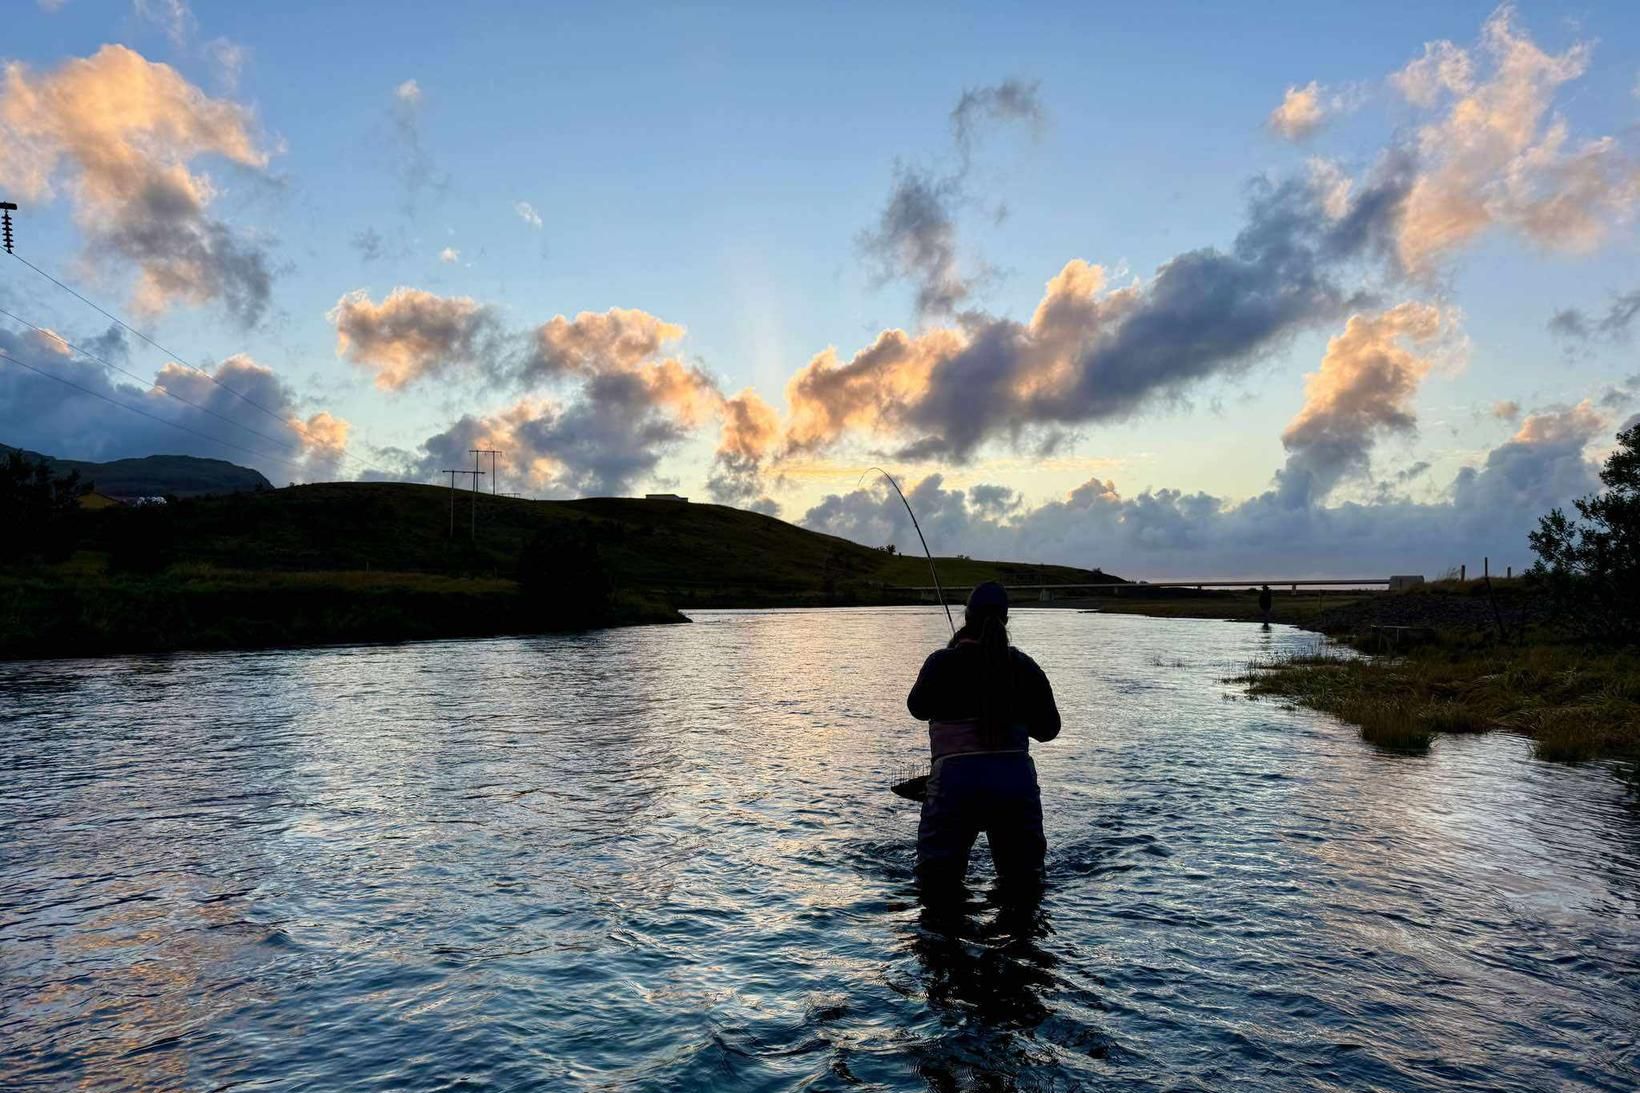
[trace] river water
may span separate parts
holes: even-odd
[[[922,657],[945,633],[942,615],[911,609],[697,614],[695,624],[553,637],[0,666],[0,1086],[7,1090],[910,1089],[1633,1090],[1640,1079],[1640,818],[1632,788],[1614,767],[1548,765],[1512,736],[1442,739],[1424,756],[1382,753],[1330,718],[1246,699],[1226,678],[1253,658],[1313,644],[1312,636],[1239,624],[1019,610],[1013,636],[1051,675],[1066,719],[1062,738],[1036,750],[1048,815],[1050,889],[1037,909],[994,908],[981,861],[970,915],[926,919],[910,885],[916,810],[884,788],[925,746],[902,701]]]

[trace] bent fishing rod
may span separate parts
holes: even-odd
[[[887,480],[901,500],[910,518],[926,556],[938,599],[945,613],[954,637],[956,631],[949,607],[943,596],[943,591],[941,587],[932,555],[914,512],[906,496],[892,475],[880,467],[872,466],[861,477],[861,482],[866,475],[874,471]]]

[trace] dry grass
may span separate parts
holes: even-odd
[[[1434,646],[1397,657],[1362,657],[1326,651],[1253,664],[1236,680],[1248,684],[1250,694],[1280,697],[1331,714],[1360,727],[1363,738],[1386,747],[1417,749],[1426,747],[1436,734],[1506,730],[1530,737],[1540,758],[1573,762],[1602,756],[1640,756],[1640,655],[1544,642],[1520,648],[1462,649]]]
[[[1167,618],[1226,619],[1257,622],[1263,617],[1258,608],[1256,592],[1237,590],[1162,598],[1146,598],[1143,593],[1058,600],[1047,605],[1025,602],[1018,604],[1020,608],[1043,606],[1092,609],[1111,614],[1133,614]],[[1325,611],[1354,603],[1370,597],[1373,593],[1347,592],[1278,592],[1273,595],[1271,618],[1272,623],[1301,624],[1308,622]]]

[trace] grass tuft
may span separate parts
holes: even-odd
[[[1592,649],[1567,644],[1541,643],[1520,648],[1425,647],[1397,657],[1365,657],[1324,649],[1251,664],[1235,681],[1247,684],[1249,695],[1278,697],[1331,714],[1360,727],[1363,738],[1379,746],[1414,751],[1427,748],[1436,734],[1511,731],[1530,737],[1540,758],[1558,761],[1580,761],[1603,756],[1640,756],[1640,657],[1632,652]]]

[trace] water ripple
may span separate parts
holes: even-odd
[[[1542,765],[1513,737],[1443,739],[1425,756],[1380,754],[1329,718],[1241,700],[1223,679],[1248,661],[1310,640],[1289,630],[1040,611],[1019,612],[1015,638],[1050,671],[1066,715],[1066,736],[1039,752],[1054,883],[1039,907],[997,902],[982,860],[968,908],[935,916],[917,906],[910,884],[916,813],[884,788],[923,748],[902,696],[944,619],[922,610],[702,613],[695,625],[548,638],[0,666],[0,1085],[7,1089],[919,1089],[1632,1090],[1640,1077],[1640,825],[1633,793],[1609,768]]]

